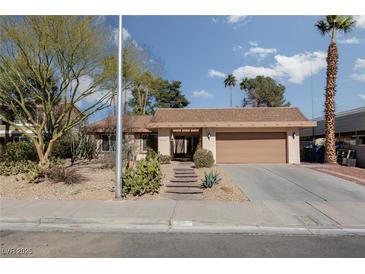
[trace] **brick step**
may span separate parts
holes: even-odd
[[[170,199],[175,200],[201,200],[202,198],[200,194],[182,194],[166,193],[164,196]]]
[[[193,178],[174,178],[170,179],[170,182],[179,183],[194,182],[198,182],[197,178],[191,177]]]
[[[168,187],[165,192],[167,193],[184,194],[198,194],[203,193],[203,189],[199,188],[181,187]]]
[[[177,178],[187,178],[190,177],[188,178],[192,177],[196,177],[194,178],[198,177],[195,173],[193,174],[175,174],[174,177]]]
[[[166,184],[166,187],[186,187],[199,188],[203,188],[198,183],[186,182],[177,182],[179,183],[173,182],[168,182],[170,183]]]

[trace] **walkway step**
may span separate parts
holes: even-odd
[[[203,193],[203,190],[200,188],[181,187],[180,187],[170,187],[166,189],[166,193],[184,194],[198,194]]]
[[[198,177],[195,173],[193,174],[175,174],[174,177],[177,178],[187,178],[190,177],[188,178],[192,177],[196,177],[194,178]]]
[[[188,182],[177,182],[179,183],[173,182],[169,182],[171,183],[166,184],[166,187],[186,187],[199,188],[203,188],[198,183]]]
[[[185,170],[183,171],[175,171],[175,174],[195,174],[194,170]]]
[[[165,196],[170,199],[177,200],[201,200],[202,198],[200,194],[182,194],[166,193]]]
[[[187,167],[176,167],[173,169],[174,171],[177,170],[194,170],[194,168],[189,166],[185,166]]]
[[[187,182],[196,182],[198,181],[197,178],[193,177],[185,178],[187,177],[183,177],[179,178],[174,178],[170,179],[170,182],[178,183]]]

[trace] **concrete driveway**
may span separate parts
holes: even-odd
[[[234,182],[246,193],[251,201],[259,200],[260,201],[300,201],[304,202],[309,201],[327,202],[331,201],[354,202],[365,202],[365,187],[339,178],[300,166],[293,165],[269,164],[247,164],[243,165],[220,165],[232,178]]]

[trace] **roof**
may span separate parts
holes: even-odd
[[[149,124],[149,128],[188,127],[312,127],[316,126],[316,122],[310,121],[300,112],[298,108],[292,107],[258,107],[256,108],[250,108],[198,109],[158,109],[152,118]]]
[[[152,116],[146,115],[142,115],[124,114],[123,117],[123,132],[133,132],[138,133],[149,132],[151,131],[146,128]],[[98,121],[92,124],[87,127],[87,131],[91,133],[103,133],[108,132],[108,133],[116,131],[116,127],[117,121],[116,116],[109,116],[104,119]]]
[[[354,132],[365,131],[365,107],[361,107],[337,113],[335,115],[335,132],[338,133]],[[323,135],[325,135],[325,124],[324,117],[320,117],[313,119],[317,122],[317,126],[314,130],[306,129],[301,130],[301,136]]]

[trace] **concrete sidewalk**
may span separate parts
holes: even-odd
[[[309,235],[313,234],[358,235],[365,235],[365,202],[323,202],[319,201],[307,202],[300,202],[257,201],[240,203],[234,202],[160,200],[156,201],[45,201],[1,200],[1,230],[54,231],[96,231],[100,232],[113,231],[138,232],[201,232],[275,234],[298,234]]]

